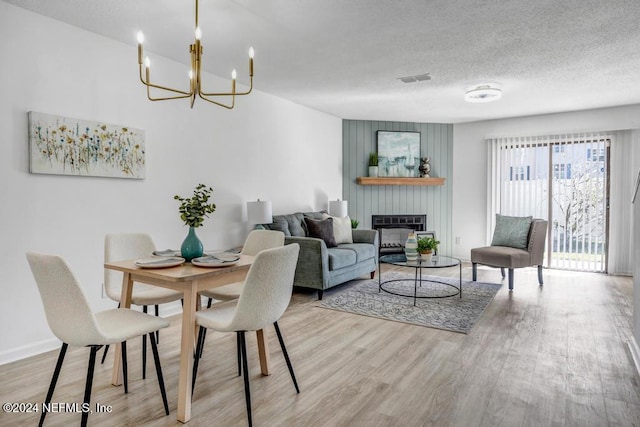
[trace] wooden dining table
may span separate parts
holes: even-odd
[[[123,283],[120,303],[122,308],[129,308],[131,304],[132,291],[134,282],[141,283],[183,291],[183,309],[182,318],[180,360],[177,408],[177,420],[186,423],[191,419],[191,389],[193,362],[196,334],[196,312],[200,307],[199,291],[209,289],[244,280],[254,257],[246,255],[240,255],[240,260],[234,265],[213,268],[207,267],[200,267],[187,263],[178,266],[166,268],[142,268],[137,266],[134,260],[128,260],[104,263],[104,268],[123,272]],[[264,331],[260,329],[257,333],[258,349],[262,375],[269,375],[269,366],[267,340]],[[112,385],[122,385],[122,365],[120,344],[118,344],[114,353],[114,363],[112,373]]]

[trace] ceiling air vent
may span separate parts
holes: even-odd
[[[431,80],[431,76],[429,72],[424,74],[415,75],[411,76],[399,77],[398,79],[405,83],[413,83],[423,81]]]

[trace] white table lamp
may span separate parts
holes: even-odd
[[[348,202],[345,200],[338,200],[334,201],[329,201],[329,215],[336,217],[344,217],[348,216]]]
[[[257,201],[247,202],[248,222],[255,225],[262,224],[267,224],[273,222],[272,213],[272,206],[271,201],[261,201],[259,198]]]

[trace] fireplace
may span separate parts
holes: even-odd
[[[372,215],[372,228],[378,230],[380,246],[379,251],[380,255],[384,255],[396,253],[403,253],[405,243],[409,234],[414,231],[426,231],[426,215],[416,214],[404,214],[402,215]]]

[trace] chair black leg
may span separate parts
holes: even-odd
[[[242,368],[241,361],[242,363],[241,354],[241,344],[240,335],[236,333],[237,343],[237,356],[238,372],[238,376],[241,376],[242,372]]]
[[[514,269],[510,268],[511,269],[508,269],[509,280],[508,278],[509,288],[511,290],[513,290],[514,280]]]
[[[106,345],[105,347],[101,361],[101,364],[104,364],[109,348],[109,345]],[[121,305],[119,302],[117,308],[120,308],[121,306]]]
[[[109,345],[106,345],[105,347],[101,361],[101,364],[104,364],[109,348]]]
[[[292,365],[288,354],[285,345],[280,329],[276,321],[274,325],[279,342],[286,362],[288,368],[292,379],[297,393],[301,393],[300,392],[296,379]]]
[[[128,393],[128,370],[127,366],[126,345],[126,341],[121,342],[122,365],[123,371],[123,381],[125,394]]]
[[[102,346],[91,346],[90,358],[87,372],[87,376],[84,397],[84,407],[88,409],[90,402],[91,392],[94,372],[96,356],[98,349]],[[89,411],[82,411],[81,426],[84,427],[87,425]]]
[[[208,298],[207,307],[207,308],[211,308],[212,303],[213,299],[212,298]]]
[[[472,263],[472,280],[475,281],[477,280],[477,263]]]
[[[159,317],[159,306],[157,303],[155,306],[155,316],[158,317]],[[156,336],[156,341],[158,345],[159,343],[159,330],[155,332]]]
[[[58,378],[65,356],[68,345],[69,344],[63,343],[61,348],[51,381],[47,394],[45,401],[46,406],[51,402],[52,397]],[[43,408],[39,423],[39,427],[42,426],[47,412]]]
[[[252,427],[251,401],[250,394],[250,388],[248,366],[248,362],[246,350],[246,346],[245,331],[240,331],[236,333],[239,334],[241,346],[241,350],[243,366],[243,372],[245,393],[247,412],[248,419],[248,423],[249,427]]]
[[[146,380],[146,362],[147,346],[146,335],[142,335],[141,337],[142,341],[142,378]],[[148,310],[146,305],[144,305],[143,308],[143,312],[146,314]]]
[[[322,300],[323,296],[323,290],[319,290],[318,293],[318,300]]]
[[[204,334],[207,329],[202,326],[200,326],[198,334],[197,345],[194,357],[194,360],[192,376],[192,396],[195,386],[199,361],[202,352],[202,348],[204,344]]]
[[[505,270],[502,266],[500,269],[503,280],[505,277]]]
[[[542,269],[542,265],[538,265],[538,277],[539,285],[543,285],[544,284],[543,282]]]
[[[157,377],[161,393],[165,411],[165,415],[169,415],[169,411],[162,371],[155,338],[155,332],[151,332],[149,335],[150,340],[156,369]]]

